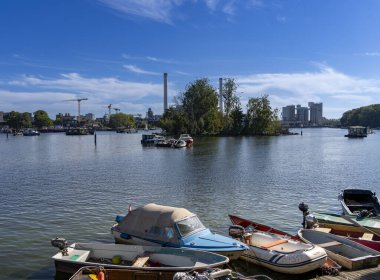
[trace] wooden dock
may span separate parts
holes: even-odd
[[[269,277],[274,280],[326,280],[380,280],[380,266],[373,268],[364,269],[352,271],[345,270],[343,269],[337,276],[331,275],[327,275],[318,270],[304,274],[298,275],[290,275],[274,272],[268,269],[248,263],[244,261],[239,260],[232,263],[230,263],[232,269],[246,276],[252,276],[265,275]],[[259,279],[265,279],[263,278],[256,278]]]
[[[375,268],[357,270],[355,271],[347,271],[345,270],[340,272],[340,274],[336,276],[331,276],[325,275],[327,276],[321,276],[313,278],[311,279],[328,280],[354,280],[358,279],[363,280],[379,280],[380,278],[380,268],[379,266]]]

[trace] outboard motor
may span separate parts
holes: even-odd
[[[67,249],[68,245],[66,239],[63,238],[59,238],[57,237],[51,240],[51,245],[54,247],[58,247],[61,252],[63,256],[67,256],[68,255],[68,251]]]
[[[303,228],[307,229],[311,229],[316,227],[318,226],[318,222],[316,218],[311,214],[309,213],[309,209],[308,205],[303,202],[298,205],[299,210],[303,212],[303,220],[302,224]]]
[[[239,225],[231,225],[229,228],[229,236],[232,236],[230,237],[235,238],[242,239],[245,233],[244,227],[243,227]]]

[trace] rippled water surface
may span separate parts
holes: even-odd
[[[183,149],[144,147],[140,144],[141,134],[119,134],[112,132],[101,132],[97,134],[97,147],[92,136],[66,136],[62,134],[44,134],[38,137],[25,137],[0,134],[0,191],[2,202],[0,206],[0,255],[1,279],[54,279],[55,271],[51,256],[56,253],[56,248],[51,247],[50,240],[55,237],[65,237],[69,242],[84,241],[113,242],[110,232],[116,214],[126,214],[129,204],[135,207],[151,202],[173,206],[184,207],[198,214],[205,225],[217,232],[227,234],[229,221],[227,215],[232,213],[294,233],[300,225],[302,218],[297,205],[304,200],[312,210],[339,211],[337,196],[340,190],[346,187],[363,187],[379,192],[380,133],[370,135],[365,139],[348,139],[343,136],[347,130],[325,129],[303,129],[303,136],[257,137],[196,138],[194,147]]]

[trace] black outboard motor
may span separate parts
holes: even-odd
[[[57,237],[51,240],[51,244],[54,248],[55,247],[59,248],[63,256],[67,256],[68,254],[67,249],[68,245],[66,239],[62,238],[59,238]]]
[[[243,227],[239,225],[231,225],[229,228],[229,236],[232,236],[230,237],[235,238],[242,239],[245,233],[244,227]]]

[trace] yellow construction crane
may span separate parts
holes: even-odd
[[[77,101],[78,103],[78,114],[77,118],[78,126],[80,123],[80,102],[84,100],[88,100],[88,98],[78,98],[76,99],[63,100],[66,101]]]

